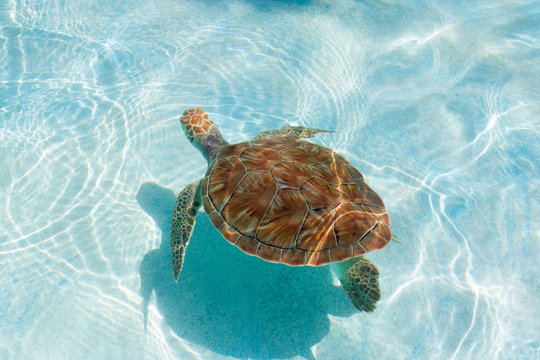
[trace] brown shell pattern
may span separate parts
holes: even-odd
[[[258,256],[268,261],[288,264],[317,266],[358,256],[384,247],[391,240],[390,221],[382,200],[365,182],[361,173],[346,160],[332,150],[309,142],[274,138],[231,145],[224,149],[209,167],[202,186],[204,207],[212,222],[227,240],[249,254]]]

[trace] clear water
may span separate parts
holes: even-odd
[[[540,3],[536,1],[278,1],[174,1],[170,0],[70,1],[9,0],[0,4],[0,359],[540,359],[540,289],[538,257],[540,249]],[[179,130],[178,115],[193,105],[204,108],[220,126],[225,137],[233,142],[249,139],[262,130],[293,123],[337,131],[314,140],[339,151],[357,167],[386,202],[399,241],[369,256],[381,270],[382,298],[374,314],[356,313],[326,268],[293,268],[268,263],[245,255],[222,240],[205,215],[199,216],[180,282],[175,285],[169,268],[168,223],[176,192],[205,173],[205,161]]]

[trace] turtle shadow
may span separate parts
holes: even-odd
[[[224,240],[205,214],[199,214],[178,284],[174,282],[172,275],[169,239],[170,216],[175,202],[175,196],[173,192],[156,184],[146,182],[138,189],[137,198],[140,205],[153,219],[162,232],[161,247],[148,252],[143,258],[140,268],[142,304],[146,327],[147,309],[152,292],[155,291],[158,310],[176,335],[219,354],[245,359],[267,359],[291,357],[298,355],[313,360],[310,348],[329,333],[329,314],[340,316],[350,316],[355,312],[343,291],[338,287],[333,286],[328,268],[291,267],[279,264],[272,264],[245,254]]]

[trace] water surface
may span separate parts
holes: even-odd
[[[540,358],[540,284],[538,280],[540,173],[540,5],[537,1],[453,2],[438,4],[422,1],[201,1],[133,0],[104,2],[15,0],[0,2],[0,307],[0,359],[536,359]],[[199,217],[179,284],[175,285],[169,270],[168,221],[175,195],[189,183],[205,175],[205,160],[183,136],[177,119],[187,107],[204,107],[231,143],[250,139],[262,130],[291,124],[336,130],[313,141],[337,150],[365,175],[368,184],[384,198],[398,240],[370,257],[381,270],[382,298],[374,314],[356,313],[326,268],[293,268],[268,263],[245,255],[222,239],[204,215]]]

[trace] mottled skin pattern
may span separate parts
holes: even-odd
[[[311,138],[314,134],[321,133],[330,133],[334,131],[307,128],[300,126],[283,126],[282,128],[278,129],[267,130],[263,131],[254,138],[254,140],[259,140],[272,138],[278,136],[289,136],[295,138]]]
[[[171,228],[171,236],[170,241],[172,256],[172,266],[174,279],[177,281],[182,267],[186,248],[189,242],[195,223],[195,219],[201,205],[200,200],[200,195],[198,192],[200,181],[198,181],[188,185],[178,196],[172,215]]]
[[[382,200],[365,182],[362,174],[345,159],[332,150],[300,139],[310,137],[325,130],[286,126],[280,129],[263,131],[252,141],[231,145],[222,138],[218,128],[201,109],[189,109],[180,119],[187,137],[203,154],[210,165],[204,178],[187,186],[179,195],[172,219],[171,244],[174,278],[178,279],[187,245],[195,223],[194,219],[202,203],[213,224],[228,241],[247,253],[271,262],[278,262],[294,266],[317,266],[350,259],[342,264],[346,269],[341,279],[344,289],[355,307],[362,311],[372,311],[380,295],[377,267],[361,255],[367,252],[377,250],[387,245],[391,238],[390,221]]]
[[[353,305],[360,311],[370,312],[374,311],[377,302],[380,298],[380,288],[378,279],[379,273],[375,265],[367,259],[360,257],[344,274],[341,279],[342,286]]]
[[[230,144],[222,137],[216,124],[209,120],[208,114],[200,109],[191,109],[184,112],[181,121],[185,133],[188,140],[202,152],[210,163],[222,148]]]

